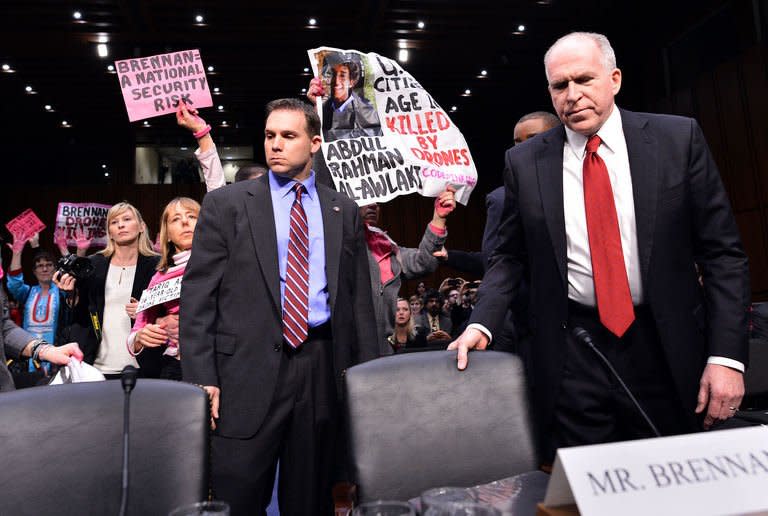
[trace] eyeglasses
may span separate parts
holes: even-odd
[[[39,263],[35,265],[35,269],[52,269],[54,268],[54,264],[52,263]]]

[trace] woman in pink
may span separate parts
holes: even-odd
[[[154,377],[177,380],[181,380],[180,353],[178,338],[178,322],[179,300],[178,296],[173,299],[147,308],[138,313],[131,333],[127,341],[128,349],[137,359],[146,377]],[[179,197],[172,200],[164,209],[161,219],[159,240],[162,244],[161,256],[157,269],[148,286],[148,290],[161,283],[182,277],[189,257],[200,206],[195,200],[185,197]],[[157,369],[153,364],[159,364],[159,371],[144,371],[145,366]]]

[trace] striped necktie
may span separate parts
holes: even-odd
[[[300,183],[296,183],[292,188],[295,192],[296,196],[291,208],[290,217],[290,225],[283,307],[283,335],[285,339],[293,348],[297,348],[307,339],[308,331],[308,302],[309,280],[309,250],[308,225],[305,211],[302,205],[302,195],[305,191],[305,187]]]

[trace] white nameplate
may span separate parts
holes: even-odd
[[[153,306],[173,300],[178,299],[180,295],[182,275],[174,278],[164,281],[144,290],[139,301],[137,313]]]
[[[581,515],[657,516],[689,514],[698,516],[754,513],[768,510],[768,426],[718,431],[679,436],[559,449],[544,502],[544,506],[551,507],[576,503]]]

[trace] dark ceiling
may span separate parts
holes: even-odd
[[[658,58],[660,49],[683,36],[687,30],[729,8],[733,2],[708,0],[641,1],[582,0],[439,1],[435,0],[305,1],[282,2],[189,0],[1,0],[0,63],[7,63],[15,73],[0,73],[3,140],[29,153],[32,160],[81,159],[83,153],[107,159],[112,149],[147,143],[170,146],[190,145],[190,136],[181,131],[170,116],[152,119],[150,128],[128,121],[117,80],[106,68],[114,60],[199,47],[204,63],[216,67],[208,82],[223,93],[213,101],[225,107],[222,113],[211,107],[203,115],[215,126],[226,120],[229,128],[215,127],[215,140],[230,145],[253,145],[259,157],[263,105],[274,97],[299,96],[311,77],[302,72],[309,64],[306,49],[324,45],[375,52],[395,58],[400,44],[409,49],[410,59],[404,66],[444,108],[455,104],[459,110],[451,115],[466,136],[479,167],[498,169],[503,148],[511,142],[511,128],[516,118],[529,111],[550,108],[541,62],[544,51],[559,36],[574,29],[604,32],[613,42],[626,78],[620,101],[628,107],[643,108],[646,81],[664,81],[642,76],[642,64]],[[99,58],[95,48],[101,36],[108,40],[109,58]],[[308,28],[309,17],[317,18],[317,27]],[[467,87],[472,90],[472,97],[460,96]],[[196,15],[204,16],[204,24],[195,24]],[[74,20],[73,11],[81,12],[81,20]],[[487,70],[486,78],[477,77],[482,69]],[[29,84],[37,94],[24,92]],[[72,127],[60,126],[65,119]]]

